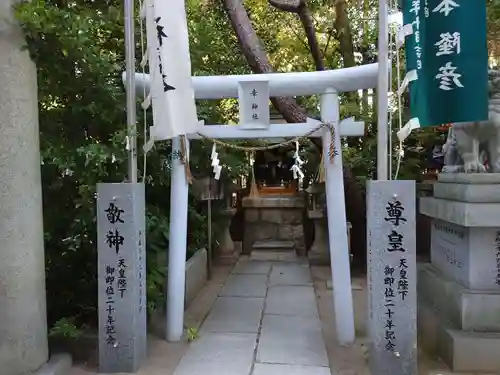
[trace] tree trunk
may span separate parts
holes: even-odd
[[[369,64],[369,51],[368,30],[366,18],[367,19],[369,15],[369,0],[363,0],[363,11],[362,16],[364,20],[363,23],[363,40],[361,48],[362,60],[362,64]],[[369,113],[368,90],[364,89],[362,93],[362,114],[366,119]]]
[[[304,30],[305,31],[311,55],[315,63],[316,70],[321,71],[325,70],[324,58],[319,46],[316,35],[316,30],[314,24],[312,15],[310,10],[304,1],[299,9],[298,14]]]
[[[232,26],[235,32],[244,55],[250,67],[254,73],[271,73],[274,71],[270,63],[266,52],[261,42],[252,26],[246,10],[243,5],[241,0],[223,0],[224,7],[229,17]],[[293,98],[277,97],[270,99],[274,106],[288,123],[295,123],[306,122],[307,118],[306,114]]]
[[[347,11],[347,5],[345,0],[335,0],[335,28],[337,36],[340,46],[340,51],[342,56],[344,67],[352,67],[356,65],[355,60],[353,41],[350,23]]]
[[[311,12],[307,4],[306,0],[268,0],[269,4],[282,11],[287,12],[294,13],[298,15],[306,35],[309,49],[317,71],[321,71],[325,70],[324,58],[316,36],[316,31]]]
[[[366,212],[365,195],[352,173],[350,169],[344,168],[344,182],[346,205],[347,216],[351,222],[352,226],[351,246],[354,257],[354,264],[357,268],[366,269]],[[336,14],[335,19],[335,28],[340,47],[340,51],[345,68],[356,66],[354,48],[352,34],[349,17],[347,11],[347,5],[345,0],[335,0],[335,7]],[[354,101],[359,105],[361,104],[357,93],[353,93],[347,97],[350,101]],[[366,91],[366,103],[363,99],[363,104],[368,103]]]

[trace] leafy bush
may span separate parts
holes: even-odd
[[[121,80],[121,73],[124,69],[124,45],[122,4],[118,1],[91,2],[82,0],[68,2],[64,0],[36,0],[18,5],[16,12],[26,36],[27,47],[37,66],[38,73],[46,261],[49,325],[54,327],[52,332],[69,331],[68,327],[88,324],[95,327],[97,323],[97,307],[95,190],[97,182],[119,182],[125,179],[127,168],[125,141],[126,118],[124,89]],[[145,176],[147,209],[147,294],[150,310],[164,301],[165,266],[169,235],[170,195],[170,142],[158,143],[147,157],[147,172]],[[198,248],[206,246],[206,218],[193,196],[189,196],[188,255]],[[192,173],[203,173],[207,171],[206,161],[209,150],[203,142],[192,142]],[[200,103],[199,111],[208,122],[221,122],[219,106]],[[230,161],[236,174],[241,170],[237,165],[245,159],[234,155]],[[139,129],[138,144],[143,145],[143,129]],[[142,113],[138,110],[139,120],[142,124]]]

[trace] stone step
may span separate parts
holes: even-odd
[[[473,203],[454,201],[440,198],[430,197],[422,197],[420,200],[420,213],[430,217],[452,223],[464,227],[484,227],[488,228],[495,227],[500,227],[500,215],[497,214],[500,210],[500,203]]]
[[[452,325],[451,328],[475,332],[500,332],[500,291],[476,290],[467,289],[458,282],[446,276],[436,267],[430,264],[420,264],[417,270],[417,282],[418,303],[426,304],[438,311],[448,319]]]
[[[458,372],[483,372],[498,373],[500,366],[500,360],[498,354],[500,350],[500,334],[496,333],[491,333],[469,332],[447,329],[445,335],[447,336],[446,341],[451,343],[451,347],[447,351],[449,357],[444,360],[449,363],[451,368]]]
[[[438,182],[434,184],[434,197],[447,200],[474,203],[500,203],[500,189],[498,189],[498,184],[458,184]]]
[[[432,307],[423,303],[418,303],[418,340],[429,352],[437,354],[450,368],[453,372],[498,374],[500,367],[500,333],[494,333],[462,331],[450,328],[450,323],[439,317],[439,312]]]
[[[294,245],[293,241],[281,241],[269,240],[267,241],[257,241],[253,244],[252,248],[255,252],[255,250],[265,251],[272,250],[287,251],[294,252]]]
[[[288,262],[292,262],[297,263],[300,258],[296,255],[295,251],[283,251],[263,250],[265,251],[259,250],[253,250],[250,256],[250,260],[255,261]]]

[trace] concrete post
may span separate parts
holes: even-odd
[[[325,175],[325,185],[327,204],[328,232],[333,290],[333,301],[335,314],[337,337],[340,345],[351,345],[355,339],[355,333],[353,304],[350,271],[349,251],[347,235],[345,203],[342,162],[342,153],[339,130],[339,105],[337,91],[328,88],[321,98],[321,117],[323,122],[333,123],[335,127],[335,139],[332,140],[330,131],[326,129],[323,140]],[[333,141],[337,152],[332,163],[328,154],[331,141]]]
[[[45,276],[42,205],[38,115],[37,100],[37,82],[36,69],[27,51],[20,50],[26,41],[13,16],[12,7],[16,1],[8,0],[0,3],[0,218],[0,372],[12,375],[24,375],[40,368],[48,359]]]
[[[186,180],[186,172],[184,166],[179,158],[172,158],[171,186],[170,231],[168,262],[167,310],[166,329],[167,340],[173,342],[180,341],[183,335],[184,311],[185,285],[185,272],[187,245],[188,194],[188,184]],[[181,150],[181,140],[179,136],[172,140],[172,151],[173,155],[177,155]],[[186,152],[189,156],[189,148],[187,144]]]

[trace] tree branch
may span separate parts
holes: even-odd
[[[316,35],[316,31],[313,19],[312,14],[304,0],[299,9],[298,14],[304,30],[306,34],[311,55],[315,63],[316,70],[321,71],[325,70],[324,57],[320,49],[318,41]]]
[[[333,28],[330,28],[329,31],[327,40],[324,48],[322,53],[324,57],[326,54],[328,49],[333,33]]]
[[[314,24],[313,16],[307,5],[306,0],[268,0],[269,4],[279,10],[296,14],[298,15],[307,38],[307,44],[314,62],[317,71],[321,71],[325,70],[323,54],[320,49],[316,34],[316,30]]]
[[[303,37],[299,34],[300,33],[293,28],[290,28],[290,30],[294,35],[299,42],[307,49],[309,49],[309,46],[308,41],[303,40]]]
[[[243,53],[250,67],[254,73],[271,73],[274,71],[266,52],[252,25],[245,8],[240,0],[223,0],[223,4],[237,37]],[[303,109],[299,106],[293,98],[279,97],[275,97],[270,100],[287,122],[294,123],[307,122],[307,116]]]
[[[335,0],[335,9],[336,13],[335,18],[335,27],[340,46],[340,50],[345,68],[355,66],[355,60],[354,53],[353,40],[351,31],[350,27],[350,23],[347,11],[347,5],[345,0]]]
[[[296,13],[298,12],[300,5],[305,1],[303,0],[268,0],[268,3],[272,6],[279,10],[287,12]]]

